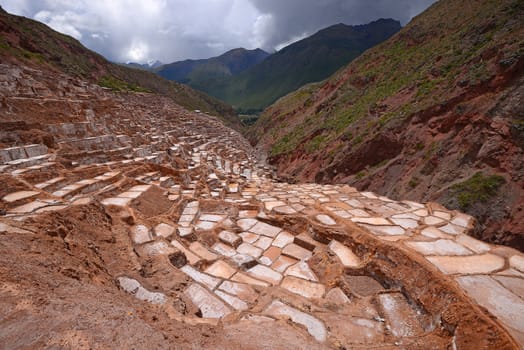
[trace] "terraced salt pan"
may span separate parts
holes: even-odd
[[[368,235],[416,254],[445,274],[450,274],[474,301],[487,308],[516,339],[522,339],[522,302],[524,259],[519,253],[500,253],[492,246],[465,235],[472,224],[472,217],[427,204],[395,201],[371,192],[361,193],[347,186],[308,184],[290,185],[269,180],[267,168],[257,166],[247,151],[239,149],[238,139],[225,137],[221,126],[207,118],[201,136],[192,130],[199,124],[192,120],[168,128],[160,118],[151,117],[146,124],[153,126],[144,133],[141,125],[136,131],[141,137],[150,138],[151,145],[135,145],[127,150],[116,144],[107,144],[107,149],[132,152],[128,158],[99,164],[114,170],[114,174],[107,173],[60,189],[51,182],[34,193],[46,195],[52,190],[64,196],[60,203],[61,209],[74,204],[68,196],[87,187],[122,176],[127,172],[150,161],[161,163],[164,155],[176,154],[190,164],[187,169],[176,169],[184,172],[184,180],[172,178],[158,171],[142,174],[133,174],[132,180],[142,183],[130,188],[113,186],[109,192],[113,197],[100,196],[102,204],[127,210],[141,202],[143,193],[151,188],[162,189],[178,210],[152,218],[140,217],[130,233],[134,249],[138,256],[157,256],[183,253],[187,261],[179,270],[190,281],[184,293],[200,311],[203,318],[223,318],[237,311],[246,311],[242,319],[256,319],[276,323],[276,319],[290,319],[297,332],[325,343],[339,323],[359,341],[384,340],[385,331],[400,339],[425,335],[417,319],[418,315],[399,293],[384,291],[384,287],[371,277],[350,275],[366,265],[341,238],[346,233],[350,239],[355,225],[365,230]],[[316,242],[307,230],[298,230],[279,224],[296,217],[301,216],[323,228],[340,230],[340,241]],[[376,297],[380,314],[369,314],[349,317],[339,312],[355,304],[356,300]],[[157,303],[166,294],[147,291],[138,281],[125,277],[122,287],[140,299]],[[343,271],[346,284],[335,285],[307,264],[317,264],[320,258],[328,259],[333,269]],[[233,211],[207,210],[203,203],[209,200],[235,207]],[[14,177],[36,169],[28,168],[15,169]],[[208,137],[209,125],[218,132],[212,137]],[[37,200],[22,212],[32,212],[31,205],[40,205]],[[0,172],[9,171],[12,175],[13,168],[1,168]],[[207,235],[213,239],[202,239],[202,230]],[[5,229],[13,230],[12,226],[0,223]],[[126,141],[121,138],[119,142],[133,142],[133,136]],[[120,166],[127,167],[125,172],[119,173]],[[326,302],[332,309],[322,309]],[[117,139],[116,135],[102,140]],[[174,136],[168,133],[176,128]],[[162,166],[172,166],[166,161]],[[277,300],[271,293],[279,294]]]

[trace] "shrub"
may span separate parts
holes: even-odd
[[[478,172],[470,178],[462,183],[456,184],[451,187],[451,193],[456,199],[461,210],[466,210],[476,203],[489,201],[488,200],[496,195],[497,190],[507,181],[502,176],[496,175],[485,176],[480,172]]]

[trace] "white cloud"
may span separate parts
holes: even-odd
[[[82,35],[79,30],[75,26],[75,22],[79,21],[78,20],[78,16],[73,12],[67,11],[62,14],[53,14],[48,11],[39,11],[33,18],[37,20],[46,24],[52,28],[57,31],[71,36],[78,40],[82,40]]]
[[[277,51],[295,42],[303,39],[307,37],[309,33],[305,32],[297,36],[293,36],[290,40],[280,43],[279,44],[275,46],[275,48]]]
[[[274,34],[273,32],[275,28],[275,21],[273,15],[269,13],[261,14],[261,15],[257,16],[256,20],[253,26],[254,42],[257,47],[262,47],[266,49],[266,42],[267,38],[273,36]]]
[[[128,48],[127,53],[127,57],[128,57],[134,62],[143,62],[148,60],[149,48],[147,44],[139,39],[134,38],[132,42],[130,47]]]
[[[357,24],[367,23],[381,17],[397,18],[404,24],[435,0],[221,0],[21,0],[0,0],[0,5],[8,12],[36,19],[45,23],[56,30],[79,39],[85,45],[114,61],[123,62],[132,60],[142,62],[158,59],[167,62],[189,58],[207,58],[237,47],[254,48],[259,47],[270,51],[312,34],[322,28],[336,23]]]

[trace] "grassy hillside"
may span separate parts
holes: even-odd
[[[366,50],[390,37],[400,29],[400,23],[390,19],[382,19],[366,25],[354,26],[349,26],[342,24],[335,25],[322,30],[312,36],[292,44],[273,54],[257,65],[236,76],[215,83],[199,87],[204,91],[231,104],[236,108],[244,111],[255,110],[261,110],[272,103],[280,97],[308,83],[323,80]]]
[[[524,55],[524,2],[517,0],[474,0],[466,2],[458,0],[441,0],[417,17],[391,39],[365,53],[324,82],[303,88],[282,98],[266,110],[251,132],[251,140],[269,152],[281,175],[297,180],[314,180],[322,182],[345,182],[397,198],[410,198],[418,200],[437,200],[449,206],[470,212],[479,219],[479,235],[524,248],[524,192],[524,152],[524,112],[522,102]],[[486,191],[476,196],[468,196],[468,191],[475,192],[479,189]],[[494,181],[500,175],[505,181]]]
[[[230,125],[239,126],[239,122],[232,108],[220,101],[205,94],[183,85],[168,81],[152,73],[142,70],[134,69],[111,63],[101,56],[87,49],[76,40],[66,35],[61,34],[38,22],[22,17],[11,15],[0,8],[0,56],[4,62],[12,62],[58,70],[74,76],[98,83],[109,88],[142,91],[149,91],[163,94],[170,97],[177,103],[189,109],[199,109],[220,116]]]

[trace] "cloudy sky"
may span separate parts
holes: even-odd
[[[311,34],[327,26],[338,23],[363,24],[379,18],[395,18],[404,25],[436,0],[141,0],[0,0],[0,4],[6,11],[38,20],[63,33],[73,36],[89,48],[100,53],[110,60],[121,62],[131,61],[144,62],[157,59],[165,63],[188,58],[206,58],[218,55],[232,48],[243,47],[251,49],[259,47],[270,52]]]

